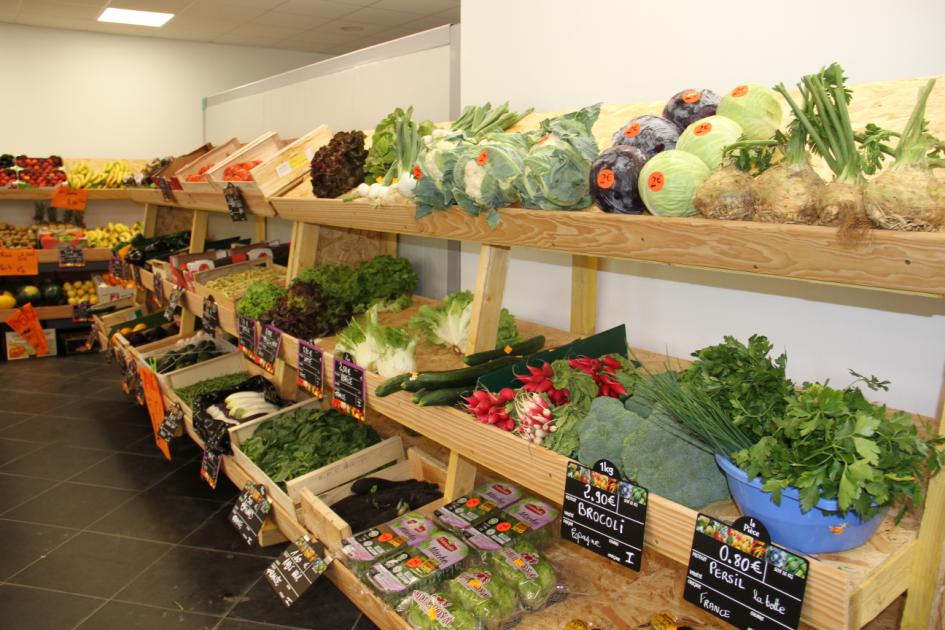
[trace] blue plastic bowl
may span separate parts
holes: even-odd
[[[801,511],[798,491],[792,487],[782,491],[780,505],[775,504],[770,493],[762,490],[762,482],[760,476],[750,481],[744,472],[725,457],[716,455],[717,462],[726,475],[731,495],[743,514],[759,519],[767,527],[773,542],[802,553],[830,553],[848,550],[866,543],[877,530],[888,510],[884,510],[869,520],[863,521],[852,512],[840,515],[837,501],[822,499],[807,513]]]

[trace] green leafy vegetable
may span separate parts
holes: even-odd
[[[494,109],[488,102],[481,106],[467,106],[459,118],[451,124],[451,130],[461,131],[474,142],[493,132],[500,132],[514,125],[534,110],[530,108],[521,114],[509,111],[508,102]]]
[[[266,282],[254,282],[249,285],[237,304],[237,313],[242,316],[259,319],[274,307],[280,298],[286,296],[286,290],[282,287]]]
[[[503,548],[496,551],[482,554],[484,559],[496,575],[515,587],[523,606],[528,610],[536,610],[542,607],[554,593],[559,584],[558,576],[553,566],[529,543],[523,541],[515,544],[510,548]]]
[[[381,255],[362,263],[354,268],[342,265],[323,265],[316,268],[302,271],[299,276],[300,281],[317,283],[328,296],[351,305],[355,313],[365,312],[373,303],[384,302],[396,307],[398,301],[403,304],[403,297],[408,296],[406,305],[409,305],[409,295],[415,291],[419,283],[419,278],[408,259],[386,255]]]
[[[518,601],[516,589],[484,566],[467,568],[458,576],[446,584],[445,591],[448,597],[459,606],[473,614],[487,629],[494,630],[502,627],[505,622],[512,621],[516,616],[518,609]]]
[[[176,395],[183,401],[188,408],[192,408],[195,400],[200,395],[231,389],[251,377],[247,372],[238,372],[208,379],[175,390]]]
[[[459,291],[446,296],[442,304],[434,306],[422,305],[416,315],[411,318],[409,327],[420,332],[432,343],[452,348],[454,352],[461,353],[465,352],[468,338],[474,295],[469,291]],[[514,317],[507,309],[503,308],[500,315],[500,320],[496,343],[497,348],[518,341],[520,337]]]
[[[370,184],[379,181],[390,184],[395,174],[388,177],[393,166],[399,168],[398,159],[413,150],[413,158],[407,162],[406,169],[411,168],[416,159],[416,152],[419,147],[419,138],[432,132],[434,125],[430,120],[417,125],[412,120],[413,107],[409,108],[405,111],[398,107],[378,124],[372,136],[372,145],[364,165],[365,182]],[[412,143],[408,148],[403,146],[405,138]]]
[[[457,204],[473,216],[477,216],[482,212],[487,212],[487,222],[492,228],[498,224],[498,208],[508,206],[519,200],[518,185],[525,168],[524,161],[529,145],[527,136],[514,133],[496,133],[488,136],[477,145],[466,147],[456,160],[453,170],[453,185],[452,192]]]
[[[333,410],[300,409],[280,416],[259,426],[251,437],[241,444],[242,451],[274,481],[284,487],[285,482],[332,463],[379,442],[380,438],[370,426]]]
[[[376,371],[382,376],[387,378],[416,370],[414,352],[417,342],[405,330],[381,325],[378,319],[378,308],[375,306],[368,310],[363,324],[356,319],[352,319],[347,327],[339,333],[336,351],[350,353],[357,364],[367,369]]]

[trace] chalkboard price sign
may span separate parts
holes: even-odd
[[[313,542],[309,536],[305,535],[286,547],[282,554],[267,568],[265,574],[268,582],[285,606],[290,607],[327,569],[332,557],[324,555],[324,547],[319,543]]]
[[[184,413],[180,404],[175,401],[165,412],[164,418],[158,430],[157,436],[169,443],[175,438],[182,434],[183,428]]]
[[[365,369],[340,357],[335,357],[333,365],[333,390],[332,407],[361,421],[365,421],[366,389]]]
[[[300,339],[298,350],[298,364],[297,387],[318,398],[323,398],[323,378],[324,374],[323,357],[323,351],[315,345]]]
[[[202,313],[202,329],[209,335],[214,335],[219,326],[219,320],[218,307],[212,296],[204,297]]]
[[[270,373],[274,373],[276,359],[278,358],[281,345],[282,333],[280,329],[268,324],[262,327],[257,350],[260,366]]]
[[[249,359],[255,363],[259,360],[256,354],[257,346],[256,321],[250,317],[238,316],[238,341],[240,351]]]
[[[203,452],[203,456],[201,462],[200,475],[208,484],[211,488],[215,489],[217,485],[219,474],[222,464],[222,454],[208,447]]]
[[[266,488],[261,484],[255,484],[247,482],[242,492],[238,497],[230,513],[229,520],[240,535],[249,546],[255,546],[258,541],[258,535],[271,509],[271,502],[266,496]]]
[[[91,303],[83,301],[73,305],[72,321],[76,323],[92,322]]]
[[[247,221],[245,199],[243,198],[241,190],[236,185],[231,182],[226,185],[224,189],[224,198],[229,210],[231,221]]]
[[[158,304],[163,304],[165,300],[164,280],[162,275],[155,270],[152,277],[153,279],[153,291]]]
[[[80,248],[70,245],[65,245],[58,250],[58,266],[61,268],[80,268],[86,266],[84,251]]]
[[[175,197],[169,181],[165,178],[160,176],[152,178],[157,185],[161,192],[163,200],[171,203],[175,203]]]
[[[180,305],[182,296],[184,289],[180,287],[174,287],[172,290],[164,311],[164,319],[168,321],[172,321],[176,310]]]
[[[641,571],[641,565],[648,498],[648,493],[645,488],[623,480],[617,467],[607,460],[599,460],[592,469],[572,461],[568,463],[566,479],[561,530],[562,538],[586,548],[615,562],[637,571]]]
[[[685,599],[737,628],[759,630],[780,630],[797,628],[800,618],[810,561],[769,542],[766,528],[756,519],[744,516],[730,526],[700,512],[697,517],[684,594]]]

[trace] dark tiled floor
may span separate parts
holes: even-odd
[[[318,581],[291,609],[285,609],[262,577],[263,569],[282,548],[249,549],[225,519],[237,490],[224,482],[214,492],[198,478],[200,450],[184,438],[173,445],[174,460],[168,463],[156,449],[146,411],[131,402],[119,391],[117,368],[98,356],[0,363],[0,538],[3,542],[0,565],[0,626],[5,630],[72,630],[166,629],[195,630],[264,630],[312,628],[328,630],[371,630],[375,627],[327,580]]]

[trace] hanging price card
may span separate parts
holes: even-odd
[[[573,461],[568,463],[563,506],[561,537],[639,572],[641,565],[648,498],[647,490],[623,480],[616,466],[607,460],[599,460],[592,469]]]
[[[85,267],[86,264],[83,249],[71,245],[66,245],[58,249],[58,263],[60,268],[76,268]]]
[[[332,407],[361,421],[365,421],[366,389],[365,369],[340,357],[335,357],[333,364],[333,390]]]
[[[162,275],[155,270],[152,275],[153,283],[153,291],[156,299],[159,304],[163,304],[165,300],[164,280]]]
[[[323,378],[324,374],[323,359],[323,351],[315,345],[299,338],[298,343],[298,370],[296,382],[299,388],[318,398],[323,398]]]
[[[309,536],[305,535],[286,547],[282,554],[267,568],[265,573],[267,580],[286,607],[290,607],[327,569],[332,558],[324,554],[324,547],[319,543],[313,542]]]
[[[202,329],[210,335],[214,335],[219,325],[218,307],[212,296],[204,297],[202,313]]]
[[[278,357],[282,338],[282,331],[274,326],[267,324],[262,327],[257,350],[259,361],[259,365],[269,372],[274,373],[275,362]]]
[[[180,403],[175,402],[171,404],[170,408],[166,410],[164,418],[158,430],[157,436],[169,443],[175,438],[180,436],[183,432],[184,413]]]
[[[165,320],[172,321],[176,310],[180,305],[181,300],[184,289],[180,287],[174,287],[172,290],[165,308],[163,316]]]
[[[130,269],[132,278],[136,286],[140,288],[141,286],[140,266],[136,264],[129,264]]]
[[[7,276],[22,275],[29,276],[38,275],[39,271],[38,255],[36,249],[0,249],[0,276]]]
[[[109,273],[113,275],[114,277],[119,278],[123,278],[123,268],[122,259],[116,256],[112,256],[109,261]]]
[[[211,488],[215,489],[217,485],[219,475],[222,464],[223,455],[220,453],[210,448],[206,448],[203,452],[201,463],[200,474],[201,478],[209,484]]]
[[[89,192],[87,189],[78,189],[61,186],[56,191],[49,205],[54,208],[77,211],[84,211],[87,207]]]
[[[91,303],[84,301],[77,304],[73,305],[72,320],[75,323],[83,323],[92,321],[91,308]]]
[[[137,371],[143,390],[144,400],[148,410],[157,446],[167,459],[172,459],[167,441],[159,436],[159,429],[165,418],[164,402],[156,375],[154,371],[142,365],[137,365]]]
[[[256,353],[257,347],[256,321],[250,317],[238,316],[238,342],[240,351],[249,359],[255,363],[259,361]]]
[[[800,618],[809,566],[807,560],[771,543],[767,531],[761,522],[751,517],[741,517],[730,526],[700,512],[697,517],[684,594],[685,599],[738,628],[758,630],[791,629],[797,628]]]
[[[160,190],[164,201],[172,203],[175,203],[175,198],[169,181],[163,177],[153,177],[152,179],[156,184]]]
[[[226,185],[224,189],[224,198],[229,210],[231,221],[247,221],[246,210],[246,204],[241,191],[236,185],[231,182]]]
[[[7,319],[7,324],[24,339],[27,344],[33,348],[37,356],[45,355],[49,353],[48,343],[35,310],[31,304],[27,304],[13,312],[15,313]]]
[[[261,484],[255,484],[247,482],[242,492],[237,499],[230,513],[229,520],[234,527],[247,544],[251,547],[257,545],[259,533],[271,509],[271,502],[266,496],[266,488]]]

